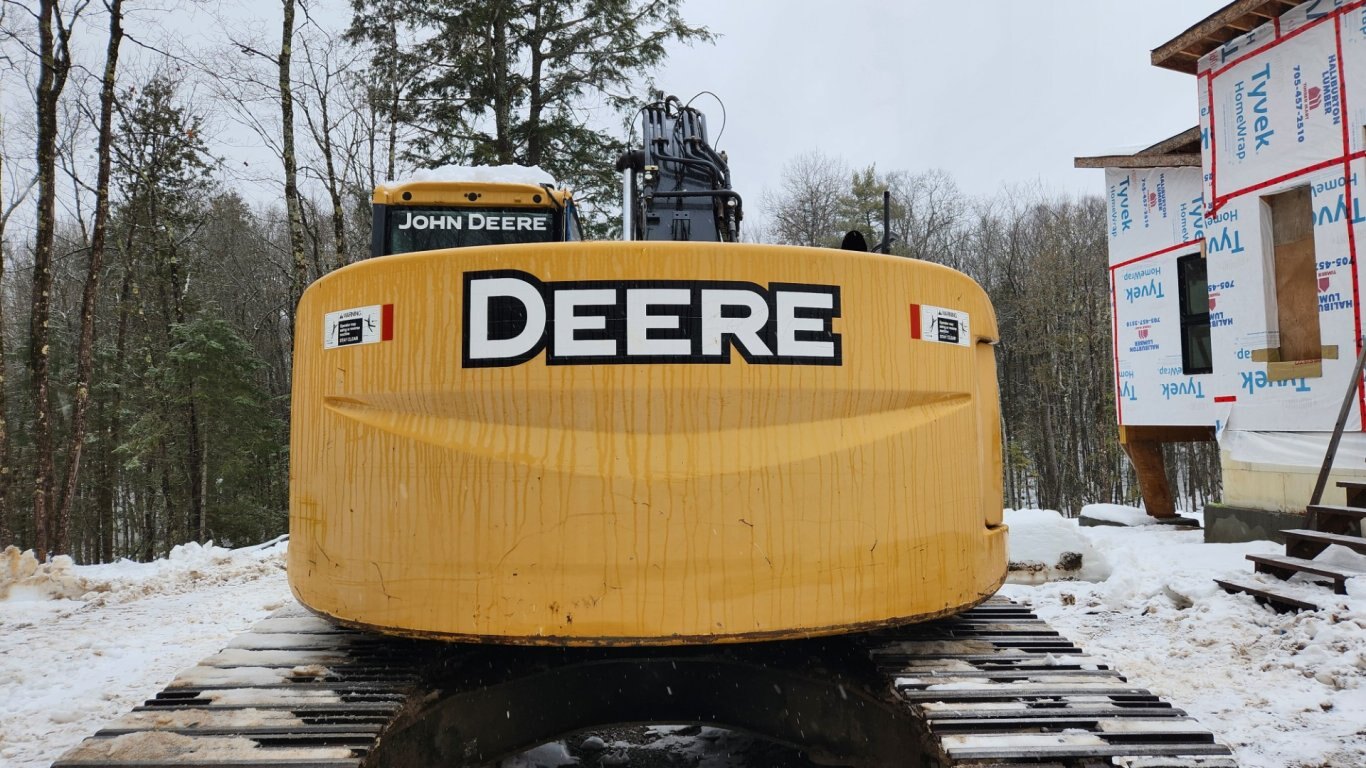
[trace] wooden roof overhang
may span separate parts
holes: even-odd
[[[1233,39],[1279,16],[1298,5],[1303,0],[1236,0],[1191,27],[1176,37],[1152,51],[1151,60],[1153,66],[1195,75],[1200,57]]]
[[[1116,154],[1074,158],[1074,168],[1143,168],[1196,166],[1201,166],[1201,136],[1199,127],[1196,126],[1132,154]]]

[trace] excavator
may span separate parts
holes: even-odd
[[[813,765],[1233,767],[1228,750],[1184,714],[1062,638],[1023,607],[995,595],[1006,575],[995,318],[985,292],[966,276],[939,265],[872,252],[739,243],[743,208],[724,155],[711,146],[703,113],[678,99],[659,98],[641,109],[641,144],[621,158],[624,242],[582,241],[572,194],[553,185],[429,180],[387,184],[375,191],[373,257],[324,276],[304,293],[297,314],[292,410],[289,581],[297,601],[180,677],[157,697],[64,756],[56,766],[137,765],[480,766],[589,728],[625,723],[691,723],[744,730],[799,749]]]

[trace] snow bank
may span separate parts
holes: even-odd
[[[1082,507],[1079,517],[1108,522],[1123,526],[1138,526],[1163,524],[1161,521],[1148,515],[1144,510],[1131,506],[1115,504],[1090,504]]]
[[[207,584],[228,582],[277,572],[283,567],[273,550],[284,551],[284,537],[261,545],[233,550],[207,544],[189,543],[174,547],[166,558],[148,563],[121,560],[108,564],[77,567],[69,556],[57,556],[47,563],[39,564],[32,550],[22,552],[8,546],[0,556],[0,601],[98,600],[100,605],[160,594],[180,593],[202,588]]]
[[[1010,569],[1007,579],[1009,583],[1036,584],[1062,579],[1096,581],[1103,580],[1111,573],[1107,562],[1078,531],[1075,522],[1064,519],[1058,512],[1050,510],[1012,510],[1006,509],[1004,519],[1009,528],[1007,547]]]
[[[556,185],[556,181],[552,175],[537,166],[502,165],[496,166],[469,166],[450,165],[431,169],[422,169],[414,171],[405,178],[387,181],[384,186],[415,182],[509,183],[528,184],[539,186],[545,184]]]
[[[286,545],[280,541],[234,551],[210,545],[187,544],[174,549],[167,558],[148,563],[119,562],[92,566],[75,565],[66,557],[44,564],[12,547],[0,555],[0,764],[6,768],[35,768],[45,766],[103,725],[124,714],[163,688],[177,673],[224,647],[230,639],[291,600],[284,569]],[[133,746],[174,750],[175,744],[159,743]]]

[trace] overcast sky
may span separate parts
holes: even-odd
[[[764,188],[777,188],[784,164],[814,149],[858,167],[875,164],[882,170],[945,169],[971,195],[990,195],[1002,187],[1037,183],[1053,194],[1099,194],[1103,185],[1100,171],[1072,169],[1072,157],[1123,147],[1146,146],[1197,123],[1195,77],[1151,67],[1150,51],[1225,4],[1223,0],[943,0],[684,0],[684,17],[721,35],[715,45],[677,46],[656,79],[660,87],[685,99],[709,89],[724,99],[728,119],[718,147],[729,152],[736,187],[756,214]],[[223,48],[226,34],[269,41],[279,32],[279,0],[207,0],[165,15],[140,2],[128,25],[150,39],[149,19],[186,50]],[[249,198],[278,199],[278,161],[248,132],[219,119],[214,144]],[[313,17],[329,28],[343,29],[350,20],[350,0],[310,0]],[[0,82],[0,107],[30,98],[19,81]],[[97,61],[104,46],[97,25],[83,29],[83,44]],[[713,140],[721,127],[721,110],[708,99],[695,102],[708,114]],[[149,53],[130,45],[129,66]],[[268,184],[249,184],[250,175],[270,180]]]
[[[684,0],[687,19],[724,35],[716,44],[677,49],[658,78],[661,87],[685,99],[700,90],[712,90],[724,99],[729,120],[719,147],[728,151],[738,192],[756,202],[764,187],[776,187],[783,165],[794,156],[813,149],[845,159],[851,165],[916,171],[937,167],[949,171],[969,194],[990,194],[1004,184],[1039,182],[1059,193],[1100,193],[1101,171],[1073,169],[1073,157],[1131,145],[1149,145],[1198,123],[1195,77],[1151,67],[1150,51],[1226,4],[1226,0],[963,0],[938,2],[878,0]],[[719,109],[699,98],[713,135],[720,125]]]

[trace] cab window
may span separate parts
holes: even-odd
[[[565,209],[565,218],[566,224],[565,241],[580,241],[584,239],[576,207],[571,200],[567,205]]]

